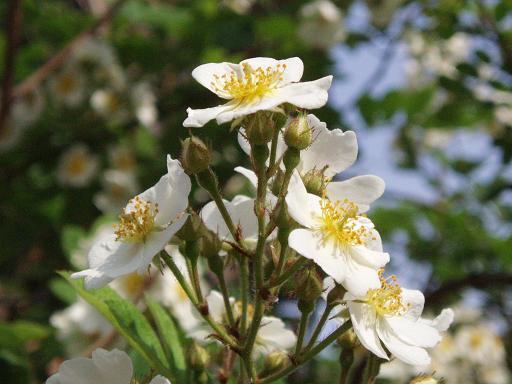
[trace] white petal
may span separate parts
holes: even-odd
[[[275,70],[279,63],[282,67],[283,63],[286,67],[282,75],[283,80],[279,83],[286,84],[294,82],[298,82],[302,78],[304,67],[302,60],[300,58],[296,57],[291,58],[283,60],[276,60],[272,58],[262,57],[258,57],[254,58],[247,59],[241,62],[240,61],[240,65],[244,64],[248,64],[251,68],[256,69],[260,67],[264,70],[269,67]]]
[[[340,283],[351,293],[357,297],[361,297],[365,295],[369,289],[379,288],[381,286],[378,274],[376,270],[372,268],[359,264],[353,260],[346,259],[345,276],[344,280]]]
[[[220,114],[224,112],[232,109],[231,105],[228,104],[216,106],[216,107],[201,109],[197,109],[187,108],[188,117],[184,120],[183,125],[185,127],[201,127],[210,121],[217,118]]]
[[[452,323],[454,319],[454,314],[453,309],[449,308],[447,309],[443,309],[441,313],[435,318],[431,320],[422,318],[421,317],[418,321],[431,326],[438,330],[440,332],[446,331]]]
[[[298,172],[294,172],[290,181],[286,200],[288,212],[293,219],[303,226],[310,228],[316,225],[316,218],[320,213],[320,197],[307,193],[306,189],[302,181]]]
[[[300,108],[311,109],[320,108],[326,104],[328,97],[328,89],[330,88],[332,80],[332,76],[328,76],[317,80],[308,82],[293,83],[276,90],[279,91],[279,95],[276,94],[275,98],[279,98],[280,102],[277,105],[287,102]]]
[[[149,384],[171,384],[171,382],[166,378],[160,375],[157,375],[151,380]]]
[[[207,304],[208,302],[208,307],[209,313],[215,321],[220,322],[222,321],[224,316],[226,313],[223,297],[221,293],[217,291],[212,290],[206,298]],[[230,302],[234,304],[234,298],[230,298]]]
[[[377,324],[377,332],[381,340],[382,340],[386,347],[395,357],[408,364],[415,365],[429,365],[431,360],[426,350],[420,347],[410,345],[399,339],[384,319],[380,318]]]
[[[387,317],[383,319],[400,339],[411,345],[428,348],[434,347],[441,339],[439,332],[433,327],[426,324],[399,316],[395,316],[391,317]]]
[[[380,342],[376,331],[377,319],[375,311],[374,311],[365,304],[348,301],[347,305],[349,309],[351,319],[354,331],[362,345],[367,349],[383,359],[389,360],[389,359]]]
[[[402,288],[401,295],[402,301],[404,305],[408,306],[407,316],[415,320],[419,319],[423,311],[425,301],[424,296],[422,292],[418,290],[413,290]]]
[[[323,279],[322,290],[322,298],[325,300],[327,300],[327,296],[331,290],[335,287],[336,282],[335,281],[332,277],[329,276]]]
[[[362,176],[357,176],[347,180],[339,182],[332,182],[328,184],[326,188],[329,199],[343,201],[347,199],[361,206],[360,212],[363,212],[367,210],[369,205],[382,195],[384,191],[385,185],[384,181],[379,177],[372,175],[364,175]]]
[[[291,330],[287,329],[283,321],[278,318],[270,316],[264,316],[262,319],[260,328],[257,334],[258,343],[269,352],[276,350],[284,351],[294,346],[297,338]]]
[[[246,136],[245,130],[244,128],[240,128],[237,135],[237,139],[240,146],[244,153],[248,155],[252,154],[251,153],[251,149],[250,144],[247,139]]]
[[[256,188],[257,186],[257,176],[252,170],[239,166],[233,169],[236,171],[246,177],[253,186],[254,187]]]
[[[389,254],[386,252],[382,252],[374,251],[362,245],[356,245],[349,248],[350,252],[350,256],[355,262],[364,266],[372,268],[376,270],[382,267],[389,262],[390,258]]]
[[[215,80],[214,75],[221,77],[224,75],[229,78],[231,72],[240,73],[240,69],[239,65],[226,62],[221,63],[209,63],[201,65],[195,68],[192,72],[192,77],[202,85],[220,97],[229,99],[230,97],[224,92],[216,90],[212,85],[212,82]]]
[[[317,234],[310,230],[306,229],[296,229],[291,232],[288,240],[289,246],[302,256],[312,260],[323,269],[325,273],[334,278],[338,283],[342,283],[346,276],[346,266],[343,258],[339,254],[332,244],[328,243],[324,244]]]
[[[328,130],[325,123],[320,121],[316,116],[311,114],[307,116],[309,124],[313,131],[314,139],[310,147],[301,153],[301,173],[304,174],[310,170],[315,169],[320,170],[326,166],[328,167],[324,174],[327,177],[332,177],[341,172],[353,164],[356,159],[358,151],[356,136],[353,131],[344,132],[340,129]]]
[[[102,376],[105,378],[106,382],[114,384],[125,384],[130,383],[133,373],[133,366],[130,357],[123,351],[116,349],[109,351],[99,348],[92,353],[92,359]]]

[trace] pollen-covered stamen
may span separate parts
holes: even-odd
[[[392,275],[387,278],[384,278],[384,269],[379,269],[379,278],[381,282],[381,287],[377,289],[370,289],[367,293],[365,302],[373,307],[378,314],[385,317],[386,315],[393,316],[402,315],[406,313],[409,305],[404,304],[401,296],[402,290],[400,286],[397,282],[396,276]]]
[[[347,199],[343,201],[331,201],[326,198],[324,190],[323,197],[320,202],[321,212],[319,231],[324,242],[330,241],[334,241],[337,246],[356,245],[364,245],[368,240],[375,239],[367,226],[361,224],[359,220],[365,216],[358,214],[358,206]]]
[[[242,74],[232,71],[228,74],[218,75],[214,74],[211,84],[212,88],[218,93],[223,94],[240,102],[250,102],[269,93],[278,87],[279,83],[283,81],[283,74],[286,69],[286,64],[277,64],[275,68],[271,67],[264,68],[258,67],[254,69],[246,63],[242,65]]]
[[[128,242],[137,242],[144,241],[145,237],[155,228],[155,217],[158,212],[158,204],[143,200],[138,196],[129,201],[128,205],[124,208],[122,213],[119,216],[119,224],[114,225],[116,237],[116,240],[120,240]]]

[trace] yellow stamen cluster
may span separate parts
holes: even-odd
[[[250,102],[267,94],[275,89],[283,79],[283,74],[286,68],[286,64],[277,64],[275,68],[269,67],[265,69],[258,67],[254,69],[247,64],[242,64],[242,75],[232,71],[228,74],[218,75],[213,75],[214,79],[211,83],[212,88],[217,92],[222,93],[226,93],[239,102]]]
[[[402,290],[397,281],[396,275],[392,275],[387,278],[384,278],[384,269],[379,269],[379,276],[381,283],[381,288],[368,290],[366,297],[366,303],[372,306],[380,316],[392,315],[390,316],[402,315],[406,313],[408,305],[403,304],[401,294]]]
[[[84,172],[86,163],[87,161],[86,154],[82,152],[78,152],[80,153],[75,153],[73,156],[66,165],[66,168],[69,174],[75,176],[82,174]]]
[[[72,92],[76,86],[76,83],[72,73],[66,73],[62,75],[61,76],[57,84],[57,90],[62,94],[68,94]]]
[[[242,310],[242,302],[237,300],[234,304],[234,309],[233,307],[234,315],[236,318],[240,318],[243,311]],[[247,315],[248,321],[252,321],[254,314],[254,307],[252,304],[248,304],[247,307]]]
[[[358,208],[356,204],[348,200],[334,202],[327,199],[324,192],[324,197],[320,200],[321,214],[319,231],[324,242],[330,241],[334,241],[337,246],[356,245],[364,245],[367,240],[372,239],[370,230],[365,226],[359,224],[358,219],[364,216],[358,214]]]
[[[138,196],[133,199],[131,199],[128,205],[119,216],[119,223],[114,226],[116,236],[116,240],[122,240],[128,242],[137,242],[144,241],[146,237],[154,228],[155,224],[154,219],[158,211],[158,205],[144,200]]]

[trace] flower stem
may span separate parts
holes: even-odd
[[[285,282],[296,272],[303,266],[308,262],[308,259],[301,257],[296,262],[283,273],[274,280],[268,283],[268,284],[267,288],[271,288],[279,286]]]
[[[205,314],[204,307],[198,301],[192,289],[186,279],[181,272],[170,255],[169,255],[164,251],[159,254],[170,269],[198,312],[200,313],[203,318],[216,333],[220,337],[222,341],[233,349],[237,351],[240,349],[236,340],[227,333],[223,327],[214,320],[207,312]]]
[[[329,315],[332,309],[332,305],[326,305],[321,317],[311,336],[308,344],[305,348],[306,351],[312,348],[317,340],[323,328],[329,317]]]
[[[277,147],[279,136],[280,131],[281,130],[276,127],[274,131],[274,134],[272,139],[271,146],[268,171],[269,170],[270,171],[274,169],[275,164],[276,160]],[[266,175],[269,176],[271,175]]]
[[[302,348],[303,343],[305,336],[305,334],[309,320],[310,315],[312,311],[303,311],[301,316],[299,325],[298,336],[295,351],[295,355],[299,354]]]
[[[380,367],[380,363],[378,357],[374,355],[374,354],[370,352],[367,359],[364,373],[363,377],[362,384],[373,384],[378,373]]]
[[[219,284],[223,298],[228,320],[230,327],[234,328],[235,326],[235,321],[232,309],[232,305],[231,305],[229,293],[227,287],[223,272],[218,275]]]
[[[240,282],[241,288],[240,286],[241,292],[240,292],[242,307],[242,311],[240,327],[241,333],[243,335],[245,335],[247,324],[248,299],[249,286],[248,275],[248,259],[242,255],[239,256],[240,274]]]
[[[314,347],[308,351],[305,351],[303,354],[295,355],[291,358],[293,363],[282,369],[266,377],[260,379],[258,383],[261,384],[270,383],[290,374],[300,366],[314,357],[331,344],[342,334],[351,328],[352,325],[350,321],[347,321]]]
[[[347,384],[349,376],[350,369],[353,363],[354,359],[354,352],[353,348],[342,347],[339,358],[340,368],[340,374],[338,384]]]

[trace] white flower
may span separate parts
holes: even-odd
[[[116,349],[109,351],[99,348],[92,353],[92,358],[79,357],[63,362],[60,366],[58,372],[50,377],[46,382],[48,384],[129,384],[132,382],[133,370],[133,365],[130,358],[127,353]],[[159,375],[151,380],[150,384],[170,384],[169,380]]]
[[[82,72],[71,66],[68,66],[61,72],[52,77],[49,82],[49,86],[52,94],[58,102],[70,107],[75,107],[83,101],[85,94],[85,87],[86,79]]]
[[[355,295],[363,295],[368,289],[380,286],[377,270],[386,264],[389,260],[389,255],[383,251],[380,237],[373,224],[369,219],[359,214],[358,204],[360,204],[357,193],[352,194],[353,200],[332,201],[307,192],[298,174],[293,174],[286,199],[290,216],[305,228],[292,230],[289,237],[289,246],[303,256],[311,259],[340,284]],[[363,189],[360,194],[365,198],[367,194]]]
[[[110,164],[114,169],[122,170],[125,171],[134,170],[137,164],[136,157],[133,148],[127,145],[123,144],[117,144],[117,145],[110,147],[108,151],[108,155]]]
[[[41,90],[36,88],[36,89],[31,91],[19,99],[15,100],[11,108],[11,112],[14,120],[18,122],[18,124],[30,124],[34,122],[38,119],[42,112],[44,108],[45,104],[45,100]]]
[[[111,46],[100,40],[94,38],[90,38],[78,45],[71,55],[71,62],[74,64],[83,66],[87,68],[88,66],[95,65],[104,67],[108,67],[117,64],[117,59]]]
[[[248,246],[255,246],[258,235],[258,223],[257,218],[254,212],[254,199],[242,195],[234,196],[232,202],[224,201],[227,210],[235,226],[239,228],[242,237]],[[200,215],[204,223],[209,230],[217,234],[220,240],[233,242],[234,240],[220,213],[215,202],[211,201],[202,208]]]
[[[455,342],[457,347],[457,350],[465,352],[464,357],[471,362],[486,365],[490,365],[503,361],[505,356],[505,350],[503,344],[497,334],[488,326],[484,324],[480,324],[476,326],[470,325],[462,327],[456,334]]]
[[[82,144],[76,144],[64,152],[60,158],[57,170],[57,176],[58,180],[62,185],[74,187],[83,187],[88,185],[96,175],[99,165],[98,158],[90,153],[88,147]]]
[[[120,92],[112,89],[98,89],[92,94],[90,102],[92,107],[100,116],[121,125],[129,119],[130,115],[127,102],[124,95]]]
[[[71,252],[70,257],[70,261],[73,267],[78,269],[82,269],[87,267],[87,257],[92,247],[95,243],[100,242],[108,238],[111,232],[113,223],[110,220],[99,225],[95,224],[90,234],[81,238],[78,242],[77,247]]]
[[[416,365],[424,365],[429,364],[431,360],[426,350],[435,346],[441,339],[440,330],[445,329],[448,321],[453,319],[453,312],[449,310],[445,311],[439,319],[429,322],[420,318],[424,303],[424,296],[420,291],[404,289],[397,284],[394,276],[384,280],[380,271],[381,287],[370,289],[365,295],[357,297],[348,292],[345,297],[352,322],[353,328],[362,345],[376,355],[384,359],[389,360],[386,352],[382,346],[381,341],[390,353],[407,364]]]
[[[194,69],[192,76],[202,85],[224,99],[229,100],[226,104],[211,108],[198,110],[187,109],[188,117],[182,124],[186,127],[201,127],[214,118],[218,124],[225,123],[237,118],[248,115],[261,110],[272,110],[284,103],[289,103],[300,108],[313,109],[322,107],[327,101],[328,93],[332,80],[332,75],[310,82],[299,82],[303,73],[303,62],[297,57],[284,60],[277,60],[270,58],[259,57],[245,60],[238,64],[226,63],[211,63],[202,65]]]
[[[275,351],[284,351],[291,348],[296,342],[296,337],[294,333],[286,328],[284,323],[281,319],[271,316],[263,316],[256,336],[254,353],[268,354]],[[223,324],[227,324],[227,315],[222,294],[218,291],[212,290],[206,298],[207,303],[210,316],[217,322]],[[189,335],[200,342],[204,342],[208,340],[208,336],[212,333],[211,328],[205,323],[197,312],[194,312],[196,319],[202,322],[194,329],[189,331]],[[231,296],[230,301],[235,319],[239,318],[241,314],[241,303],[236,301]],[[249,304],[248,311],[250,320],[253,309]]]
[[[3,153],[15,148],[23,137],[23,135],[28,127],[26,123],[15,120],[13,115],[7,117],[0,132],[0,153]]]
[[[168,156],[167,161],[168,173],[161,178],[155,185],[137,196],[130,201],[120,216],[118,225],[112,231],[108,239],[95,244],[89,254],[89,269],[73,274],[73,278],[85,277],[85,285],[87,289],[100,287],[119,277],[135,272],[144,272],[156,254],[162,250],[171,238],[182,226],[185,222],[187,217],[185,210],[188,204],[188,197],[191,187],[191,182],[178,161]]]
[[[222,3],[236,13],[241,14],[239,15],[247,14],[255,2],[257,0],[223,0]]]
[[[125,206],[130,197],[137,193],[140,189],[139,185],[136,179],[134,172],[130,171],[124,171],[113,169],[109,169],[104,172],[102,176],[101,181],[103,188],[103,190],[94,195],[93,200],[96,207],[105,213],[116,213]]]
[[[156,106],[156,97],[149,83],[145,82],[141,82],[134,86],[131,91],[131,96],[135,115],[141,124],[150,128],[156,124],[158,116],[158,112]]]
[[[301,9],[301,22],[299,26],[298,33],[299,37],[305,42],[311,46],[326,49],[343,40],[345,36],[343,21],[343,16],[339,8],[329,0],[316,0],[304,5]]]

